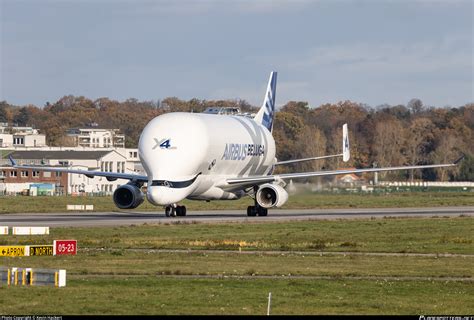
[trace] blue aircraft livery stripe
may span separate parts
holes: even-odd
[[[272,76],[272,77],[270,81],[270,85],[265,101],[265,108],[262,123],[270,132],[272,129],[273,122],[275,110],[275,103],[276,89],[277,73],[273,71]]]

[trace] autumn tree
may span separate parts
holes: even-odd
[[[458,178],[458,180],[463,181],[469,181],[473,182],[474,180],[474,157],[470,154],[468,154],[463,161],[460,166]]]
[[[18,125],[19,126],[25,126],[27,125],[30,118],[29,112],[28,111],[26,107],[22,107],[19,111],[14,117],[13,120],[14,124]]]
[[[441,130],[437,133],[436,145],[435,150],[433,153],[432,158],[434,163],[451,163],[459,156],[460,152],[458,146],[460,139],[453,130],[448,128],[449,129]],[[437,174],[439,181],[447,181],[449,176],[453,176],[459,171],[459,167],[452,167],[450,168],[442,168],[436,169]]]
[[[326,138],[321,130],[313,127],[308,126],[304,126],[297,136],[296,147],[299,151],[297,154],[297,158],[307,158],[321,156],[325,156],[326,146]],[[303,162],[295,167],[302,171],[317,171],[324,167],[325,162],[322,158],[322,160],[314,160]]]
[[[396,166],[400,166],[404,164],[405,160],[402,150],[405,143],[403,132],[404,130],[401,121],[394,117],[392,117],[384,121],[377,122],[375,127],[373,149],[375,154],[374,158],[378,167]],[[380,174],[384,176],[385,172]]]
[[[409,101],[407,105],[408,108],[413,114],[417,114],[422,112],[424,108],[423,103],[420,99],[416,98],[414,98]]]
[[[301,118],[291,113],[287,112],[277,112],[275,117],[273,131],[273,135],[275,139],[277,147],[276,153],[277,152],[276,156],[278,160],[285,160],[296,159],[298,155],[297,139],[300,135],[305,126]]]
[[[9,122],[9,119],[7,109],[8,103],[7,105],[6,101],[1,101],[0,104],[0,122],[7,123]]]
[[[52,146],[61,146],[61,141],[65,135],[65,131],[67,128],[61,125],[61,123],[57,120],[53,118],[46,121],[45,125],[46,127],[42,129],[42,131],[46,136],[46,141],[47,145]]]
[[[276,143],[278,160],[285,160],[341,153],[342,125],[348,122],[351,145],[351,160],[346,164],[340,158],[296,164],[291,167],[283,166],[277,170],[307,171],[348,167],[371,167],[375,163],[379,166],[395,166],[409,164],[450,163],[462,153],[470,155],[474,153],[474,103],[456,107],[434,108],[424,106],[420,99],[413,99],[406,105],[381,105],[374,109],[363,104],[350,101],[342,101],[335,103],[326,103],[320,106],[311,106],[305,101],[289,101],[276,112],[273,134]],[[194,98],[186,101],[172,96],[159,101],[141,101],[131,98],[124,101],[118,101],[104,97],[94,100],[80,96],[67,95],[52,103],[47,102],[43,108],[32,106],[14,106],[4,101],[0,103],[0,122],[15,122],[19,125],[32,125],[47,136],[47,144],[55,146],[72,144],[66,137],[66,129],[73,127],[82,127],[94,122],[105,128],[119,128],[126,137],[126,147],[136,147],[142,130],[149,121],[160,114],[177,111],[190,112],[201,112],[210,107],[237,107],[244,112],[255,113],[259,108],[251,105],[244,100],[235,99],[223,100],[205,100]],[[423,170],[423,178],[428,179],[458,180],[469,178],[471,162],[464,160],[461,166],[449,169]],[[404,170],[396,173],[389,173],[390,177],[407,175]]]
[[[404,140],[405,142],[404,147],[406,159],[410,165],[426,164],[433,149],[433,138],[434,140],[433,132],[434,126],[431,120],[424,118],[416,118],[411,123],[404,131]],[[410,180],[413,181],[414,177],[414,170],[410,170]]]

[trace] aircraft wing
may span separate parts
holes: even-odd
[[[299,179],[306,178],[324,176],[329,176],[355,173],[376,172],[416,169],[437,168],[450,167],[455,166],[465,157],[463,156],[452,163],[448,164],[420,165],[406,166],[394,167],[374,168],[352,169],[333,170],[299,173],[291,173],[263,176],[250,176],[246,177],[230,178],[226,180],[227,186],[222,187],[242,187],[260,185],[265,183],[269,183],[281,180]]]
[[[104,177],[110,181],[114,181],[118,179],[122,179],[140,182],[148,182],[148,177],[146,176],[133,174],[112,172],[108,172],[89,170],[72,169],[64,167],[56,167],[38,166],[22,165],[18,165],[10,155],[9,157],[12,167],[19,169],[30,169],[43,171],[56,172],[62,172],[74,174],[81,174],[85,175],[90,178],[95,176]]]

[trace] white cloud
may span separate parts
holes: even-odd
[[[437,40],[417,42],[344,43],[310,48],[301,53],[289,52],[265,56],[259,55],[249,56],[247,60],[257,65],[266,63],[278,67],[282,79],[287,79],[291,85],[279,84],[277,99],[282,103],[291,100],[300,100],[307,101],[314,106],[327,102],[335,102],[348,99],[354,101],[376,105],[386,102],[392,104],[405,103],[415,97],[421,98],[427,104],[439,106],[447,104],[455,105],[472,101],[474,84],[473,79],[474,69],[473,40],[470,34],[447,36],[436,42]],[[302,83],[293,82],[302,79]]]
[[[259,14],[281,12],[298,11],[315,2],[310,0],[246,0],[202,0],[198,1],[182,0],[159,0],[157,1],[129,1],[135,6],[132,10],[134,13],[146,15],[190,15],[192,16],[210,13],[228,12],[233,13],[246,13],[250,14],[254,13]]]
[[[363,43],[345,44],[321,47],[311,49],[299,59],[294,59],[288,66],[295,69],[321,68],[342,69],[346,71],[380,74],[421,73],[451,69],[472,68],[472,50],[462,49],[466,47],[458,44],[472,41],[472,37],[455,37],[447,38],[438,43],[426,42],[406,44]]]

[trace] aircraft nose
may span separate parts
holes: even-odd
[[[184,199],[189,195],[189,190],[185,189],[180,189],[172,188],[164,186],[150,186],[147,190],[147,197],[148,201],[157,206],[164,206],[178,203]]]

